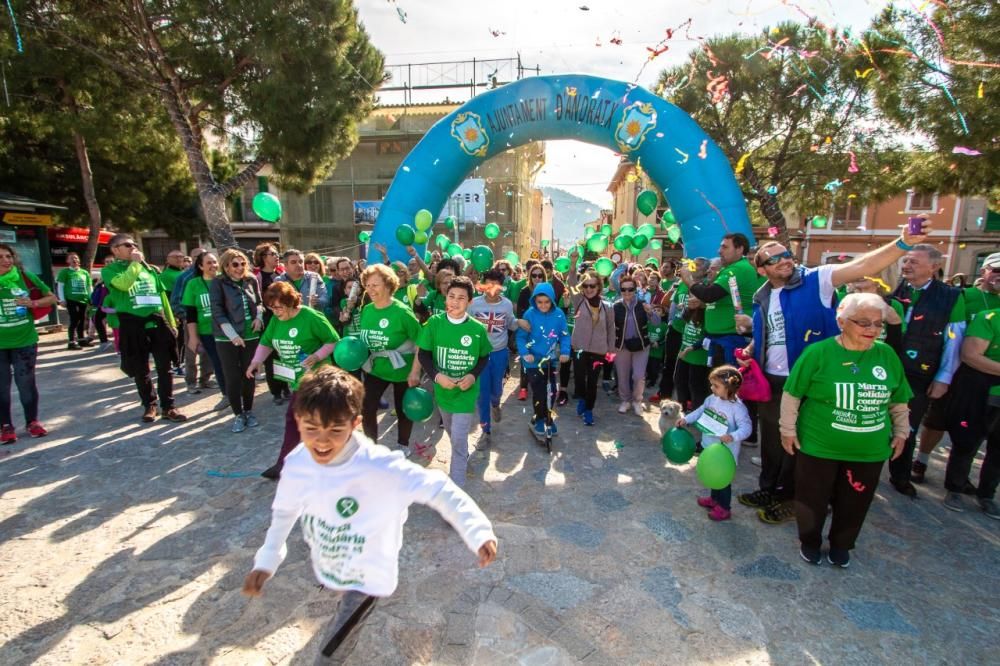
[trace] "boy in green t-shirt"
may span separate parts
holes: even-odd
[[[66,257],[67,267],[60,270],[56,278],[56,285],[59,302],[66,307],[70,321],[68,329],[68,349],[77,349],[90,346],[92,341],[90,337],[86,336],[88,304],[93,287],[90,273],[81,267],[80,256],[74,252],[69,252]]]
[[[417,343],[419,350],[417,361],[434,380],[434,396],[452,445],[450,477],[458,486],[464,486],[468,459],[468,435],[476,415],[479,386],[478,377],[487,364],[492,348],[486,327],[476,319],[468,316],[467,309],[475,293],[471,280],[463,275],[451,279],[446,294],[446,312],[431,317],[423,327]]]

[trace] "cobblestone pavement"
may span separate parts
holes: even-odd
[[[600,396],[595,428],[584,428],[567,405],[553,455],[546,454],[528,434],[526,405],[508,396],[490,448],[473,456],[467,488],[494,522],[501,544],[497,563],[481,571],[454,532],[434,512],[416,506],[406,527],[399,589],[377,604],[347,661],[353,664],[767,663],[771,664],[995,664],[1000,615],[996,606],[1000,560],[997,523],[976,510],[953,514],[940,504],[945,451],[937,451],[918,501],[905,500],[883,480],[848,571],[806,564],[799,559],[794,523],[768,527],[737,503],[729,523],[713,524],[694,503],[699,490],[692,465],[670,466],[659,450],[656,414],[619,416],[607,396]],[[258,385],[260,428],[233,436],[228,412],[209,412],[218,395],[187,395],[178,377],[179,406],[194,417],[184,424],[142,424],[133,386],[116,368],[114,354],[68,350],[52,336],[43,336],[39,370],[43,418],[52,433],[42,440],[23,439],[0,452],[0,664],[313,664],[328,636],[335,605],[313,579],[298,528],[289,540],[290,555],[260,599],[248,600],[238,590],[265,533],[274,486],[255,475],[273,461],[280,444],[284,413]],[[433,421],[414,433],[439,443],[432,466],[446,469],[450,449]],[[748,462],[758,449],[744,448],[734,490],[753,490],[758,469]]]

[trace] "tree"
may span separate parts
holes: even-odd
[[[984,194],[998,187],[997,176],[1000,171],[1000,108],[995,101],[1000,85],[1000,45],[996,32],[1000,25],[1000,5],[994,0],[953,0],[946,4],[931,5],[927,15],[912,8],[891,5],[879,15],[866,35],[881,81],[875,92],[877,103],[884,113],[902,128],[928,142],[927,151],[917,153],[909,168],[912,184],[931,191],[947,191],[962,194]],[[979,151],[981,155],[961,154],[963,148]]]
[[[660,73],[658,89],[664,97],[690,114],[725,153],[738,174],[747,199],[758,203],[760,216],[770,226],[776,227],[780,241],[789,242],[782,208],[825,213],[854,196],[863,201],[887,197],[899,190],[900,156],[892,138],[879,123],[872,101],[872,82],[860,67],[864,56],[856,49],[847,49],[848,35],[816,25],[785,23],[754,36],[734,35],[711,38],[690,54],[688,63]]]
[[[284,0],[93,0],[87,3],[45,3],[40,13],[58,11],[63,18],[72,12],[74,25],[64,20],[56,31],[120,75],[149,88],[159,97],[180,143],[197,190],[204,218],[217,246],[235,246],[225,199],[248,183],[266,162],[272,164],[284,187],[306,190],[324,177],[357,143],[356,125],[370,112],[375,87],[383,81],[383,60],[359,22],[351,0],[301,0],[292,4]],[[210,131],[246,164],[238,173],[223,181],[216,180],[208,162]]]
[[[120,77],[110,75],[85,54],[57,40],[35,40],[35,33],[26,36],[27,47],[20,54],[4,46],[6,98],[9,102],[0,121],[0,182],[11,191],[68,207],[62,217],[66,222],[90,228],[88,247],[82,261],[89,269],[96,255],[100,228],[105,219],[124,229],[159,227],[176,237],[187,237],[198,224],[194,190],[185,171],[182,154],[165,119],[145,113],[156,101],[146,89],[123,85]]]

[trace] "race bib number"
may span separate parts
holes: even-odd
[[[703,432],[715,436],[720,437],[728,433],[728,423],[725,416],[717,413],[710,409],[705,409],[703,413],[694,425]]]
[[[133,298],[133,302],[135,306],[156,306],[161,305],[162,302],[160,296],[142,295],[135,295]]]
[[[273,365],[275,377],[287,382],[294,382],[296,378],[296,370],[293,368],[283,364],[276,362]]]

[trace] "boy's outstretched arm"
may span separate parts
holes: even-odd
[[[483,568],[487,566],[495,560],[497,552],[497,543],[494,539],[483,544],[478,550],[479,560],[479,567]]]
[[[271,577],[286,556],[287,550],[285,542],[289,534],[300,514],[299,509],[283,509],[273,508],[271,524],[267,532],[264,543],[255,555],[253,570],[245,577],[242,592],[249,596],[258,596],[266,580]]]

